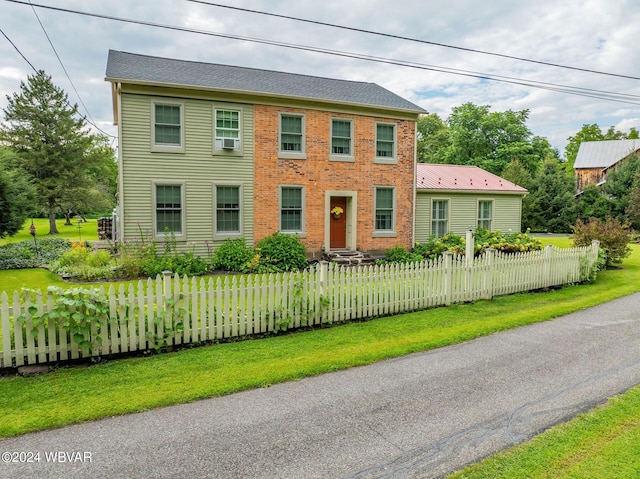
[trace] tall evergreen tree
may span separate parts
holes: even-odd
[[[96,187],[96,178],[89,173],[96,168],[96,162],[101,163],[113,162],[113,151],[103,155],[95,155],[95,136],[90,133],[84,119],[77,115],[77,105],[70,106],[66,93],[58,87],[54,85],[50,77],[41,70],[20,84],[21,91],[7,96],[8,104],[4,111],[6,122],[0,126],[0,139],[12,150],[16,153],[16,165],[31,179],[36,191],[36,200],[43,210],[48,212],[50,224],[49,235],[58,233],[55,221],[56,215],[69,191],[85,191]]]
[[[572,231],[570,227],[575,221],[576,217],[575,202],[574,198],[575,188],[572,178],[566,174],[563,165],[555,159],[544,160],[541,171],[533,180],[528,195],[523,203],[523,227],[529,228],[533,231],[560,233],[568,233]]]
[[[33,214],[33,195],[34,191],[32,186],[25,177],[18,172],[11,169],[10,164],[12,153],[5,148],[0,147],[0,238],[4,238],[7,235],[12,236],[21,229],[27,217]]]

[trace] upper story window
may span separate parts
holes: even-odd
[[[488,230],[492,230],[492,201],[482,200],[478,202],[478,222],[477,224],[478,228],[485,228]]]
[[[231,153],[235,150],[239,150],[240,146],[241,132],[241,114],[239,110],[220,109],[216,109],[214,114],[215,120],[215,149]]]
[[[394,124],[376,123],[376,155],[375,162],[380,163],[396,163],[396,125]]]
[[[153,126],[152,131],[152,151],[184,152],[184,125],[183,103],[175,103],[153,102],[152,105]]]
[[[280,118],[280,152],[287,153],[302,153],[304,150],[304,117],[299,115],[282,114]]]
[[[331,155],[333,160],[353,161],[353,123],[351,120],[333,119],[331,126]]]
[[[438,237],[441,237],[447,234],[449,226],[448,225],[448,200],[432,200],[432,226],[431,230],[432,234]]]

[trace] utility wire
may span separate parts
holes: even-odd
[[[417,69],[447,73],[463,76],[524,86],[580,96],[623,103],[638,105],[640,102],[634,100],[639,96],[598,90],[592,90],[544,82],[538,82],[499,76],[443,67],[348,52],[333,50],[310,46],[242,36],[201,30],[146,21],[130,19],[101,14],[86,12],[70,9],[30,3],[18,0],[5,0],[11,3],[30,5],[41,8],[57,11],[121,22],[171,30],[250,42],[319,53],[374,62],[389,64]]]
[[[77,108],[77,105],[72,105],[67,99],[65,104],[86,121],[98,130],[107,136],[113,139],[117,139],[117,137],[113,136],[99,128],[95,123],[91,121],[85,116],[80,113]],[[1,28],[0,33],[5,37],[17,52],[25,61],[32,69],[36,73],[38,73],[38,69],[30,62],[17,46],[7,35]]]
[[[74,91],[79,99],[87,114],[87,117],[91,120],[91,124],[95,126],[95,122],[92,117],[88,109],[83,100],[70,76],[57,51],[53,43],[37,13],[36,9],[32,4],[32,9],[35,16],[40,26],[63,70]],[[107,133],[98,128],[101,132],[106,134]]]
[[[536,60],[504,54],[463,47],[430,41],[381,32],[318,21],[250,9],[210,2],[202,0],[185,0],[189,2],[256,14],[280,18],[346,30],[390,38],[453,49],[474,53],[493,56],[548,66],[597,74],[637,80],[640,80],[640,77],[613,73],[566,65]]]

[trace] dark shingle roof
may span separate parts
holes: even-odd
[[[220,91],[243,92],[278,97],[309,99],[325,102],[368,106],[419,113],[427,112],[414,104],[374,83],[350,81],[241,67],[164,58],[110,50],[107,65],[106,80],[159,85],[172,85]]]

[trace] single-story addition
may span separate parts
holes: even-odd
[[[342,248],[376,253],[398,245],[412,247],[415,182],[416,120],[425,110],[375,83],[344,80],[111,51],[107,61],[106,78],[112,85],[115,121],[119,135],[118,230],[120,238],[133,238],[145,230],[156,241],[165,241],[167,232],[174,236],[179,248],[189,248],[202,256],[228,238],[244,238],[249,246],[277,231],[299,235],[311,256],[319,257],[324,252]]]
[[[576,184],[578,193],[582,192],[586,186],[593,184],[600,185],[606,182],[607,173],[611,171],[618,164],[626,158],[637,153],[640,149],[640,140],[606,140],[602,141],[581,142],[574,164],[574,169],[576,177]]]
[[[522,198],[527,194],[527,190],[515,184],[475,166],[467,166],[443,164],[417,164],[416,185],[416,203],[415,236],[416,242],[426,242],[431,235],[442,236],[449,232],[464,236],[467,230],[482,227],[492,230],[519,232],[521,228]]]

